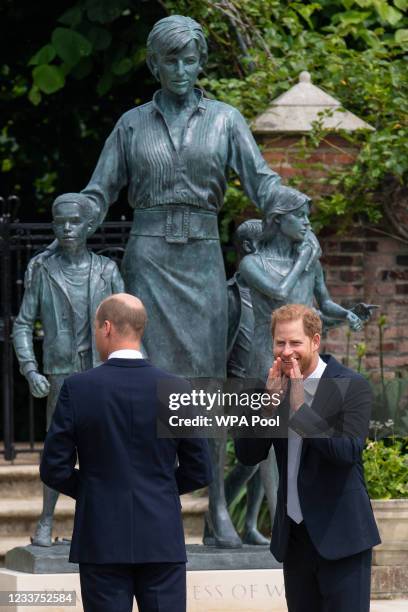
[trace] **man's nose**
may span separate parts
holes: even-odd
[[[292,347],[291,349],[290,345],[286,345],[283,349],[282,354],[283,357],[289,357],[293,352]]]
[[[69,221],[68,223],[67,221],[64,225],[64,230],[65,232],[69,232],[71,228],[70,225]]]

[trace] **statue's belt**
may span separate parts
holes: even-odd
[[[202,211],[194,209],[190,207],[175,206],[173,207],[159,207],[152,209],[136,209],[134,212],[134,222],[130,233],[134,236],[159,237],[164,237],[167,243],[187,243],[189,239],[204,239],[219,240],[217,214],[209,211]]]

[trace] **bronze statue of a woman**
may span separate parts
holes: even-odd
[[[142,299],[150,318],[145,337],[146,352],[155,365],[191,379],[209,378],[222,380],[225,376],[227,337],[227,293],[225,273],[217,226],[217,214],[222,206],[229,168],[237,173],[247,194],[261,210],[276,197],[280,184],[280,177],[268,167],[257,146],[247,124],[237,109],[224,103],[207,98],[193,86],[207,59],[207,45],[201,26],[191,18],[174,15],[156,22],[147,40],[147,62],[151,71],[161,84],[152,101],[130,110],[121,117],[106,142],[91,179],[84,192],[93,202],[101,222],[122,188],[127,186],[129,203],[134,210],[134,223],[125,253],[122,270],[127,290]],[[210,440],[215,472],[214,482],[210,487],[210,519],[217,546],[236,547],[242,545],[226,509],[223,480],[225,445],[223,440]]]
[[[207,45],[201,26],[189,17],[174,15],[156,22],[147,40],[147,63],[152,73],[160,82],[161,88],[148,103],[130,110],[121,117],[106,142],[89,183],[83,191],[93,204],[101,224],[110,205],[116,201],[122,188],[127,187],[129,204],[134,210],[134,222],[124,256],[122,271],[127,291],[142,299],[149,317],[144,346],[154,365],[191,379],[224,379],[227,347],[227,290],[224,266],[218,233],[217,214],[223,204],[229,168],[237,173],[249,198],[262,210],[278,196],[281,179],[265,162],[242,115],[232,106],[206,97],[193,86],[207,59]],[[242,545],[226,509],[224,489],[224,468],[225,444],[223,440],[210,440],[215,472],[214,480],[210,488],[210,520],[217,546],[236,547]]]

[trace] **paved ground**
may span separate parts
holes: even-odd
[[[370,612],[408,612],[408,600],[378,600],[371,602]]]
[[[408,612],[408,600],[372,600],[371,605],[370,612]],[[35,448],[35,452],[29,453],[19,454],[12,464],[10,462],[6,462],[0,453],[0,465],[38,465],[39,459],[39,452],[42,448],[42,444],[36,443]],[[70,510],[74,501],[67,498],[64,498],[63,502],[59,501],[60,505],[62,503],[66,511]],[[190,537],[192,538],[187,538],[188,543],[200,543],[201,538]],[[14,545],[19,545],[23,544],[21,538],[12,543]],[[26,501],[22,499],[18,501],[20,505],[25,505]],[[22,446],[18,442],[16,446]],[[15,507],[13,511],[17,511],[17,507]],[[35,509],[39,512],[39,507]],[[4,499],[3,502],[8,503]],[[10,547],[10,546],[7,547],[7,551]],[[353,612],[357,611],[349,611]]]

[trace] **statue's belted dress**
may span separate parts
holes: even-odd
[[[128,200],[134,211],[134,221],[122,264],[122,272],[127,291],[141,299],[145,305],[149,319],[144,339],[144,345],[152,362],[157,366],[186,377],[225,378],[227,334],[227,290],[224,266],[218,233],[217,214],[222,206],[230,167],[237,173],[248,196],[262,210],[269,199],[274,198],[279,187],[280,177],[270,169],[263,158],[243,117],[234,107],[206,98],[196,89],[197,104],[190,116],[178,150],[174,144],[164,116],[160,109],[160,89],[150,102],[129,111],[122,116],[106,142],[90,182],[83,192],[94,202],[102,222],[110,204],[115,202],[121,189],[128,184]]]

